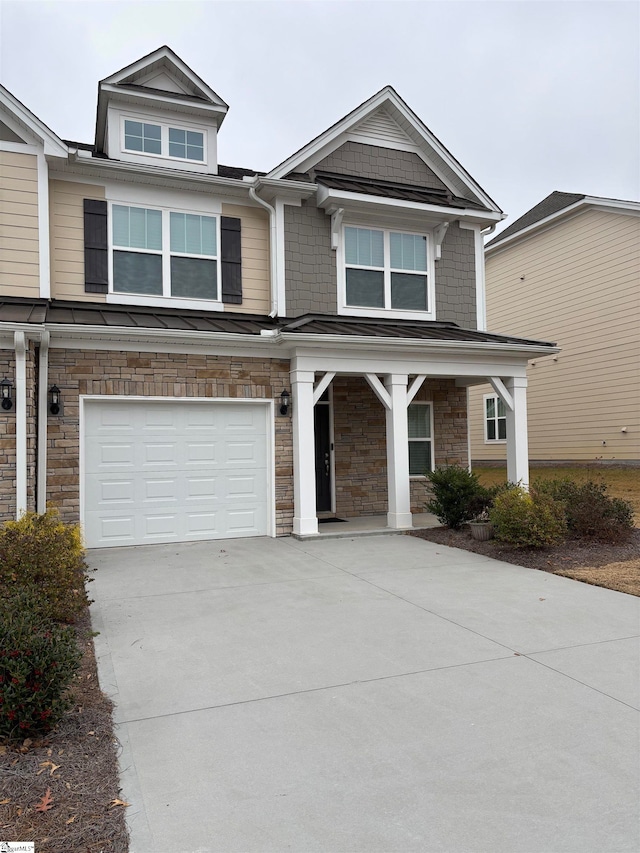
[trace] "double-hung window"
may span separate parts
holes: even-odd
[[[408,430],[409,452],[409,472],[411,476],[425,475],[427,471],[432,470],[433,464],[432,439],[432,412],[430,403],[416,403],[408,405]]]
[[[344,226],[345,298],[345,307],[385,309],[426,312],[430,310],[428,294],[427,243],[426,235],[359,227]]]
[[[129,119],[124,119],[124,147],[126,151],[203,163],[205,159],[205,137],[204,132]]]
[[[113,204],[112,208],[113,292],[151,296],[178,297],[193,299],[219,300],[217,217],[159,209],[152,209]]]
[[[487,395],[484,397],[485,407],[485,441],[506,441],[506,409],[503,401],[498,395]]]

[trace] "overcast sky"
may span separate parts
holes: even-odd
[[[93,142],[97,82],[163,44],[167,44],[231,106],[219,137],[219,160],[223,164],[269,170],[387,84],[391,84],[432,131],[509,216],[508,224],[554,190],[640,200],[640,3],[632,2],[531,1],[475,2],[367,2],[360,0],[337,2],[214,2],[88,2],[41,2],[0,0],[0,81],[61,138]]]

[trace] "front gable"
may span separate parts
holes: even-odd
[[[433,186],[436,180],[439,187],[446,188],[451,196],[469,200],[474,207],[481,207],[490,212],[501,214],[500,209],[391,87],[387,86],[282,163],[269,173],[269,178],[284,178],[294,173],[303,173],[323,167],[319,164],[351,158],[352,174],[360,175],[373,165],[371,159],[383,160],[380,149],[386,150],[389,162],[403,158],[403,154],[413,154],[414,158],[404,158],[425,165],[421,176],[430,182],[425,186]],[[380,179],[394,180],[388,167],[383,166],[383,173],[374,175]],[[359,156],[353,156],[357,150]]]

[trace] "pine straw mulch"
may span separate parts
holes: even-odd
[[[25,740],[22,744],[0,745],[0,839],[6,841],[34,841],[36,853],[128,853],[128,835],[125,823],[125,805],[120,798],[117,758],[118,744],[114,737],[112,719],[112,703],[99,688],[88,610],[76,626],[79,644],[83,652],[82,664],[73,686],[74,706],[53,732],[38,741]],[[50,808],[44,812],[35,809],[46,793],[50,791]]]
[[[477,553],[513,564],[549,572],[633,595],[640,596],[640,529],[635,528],[627,542],[615,545],[567,538],[556,546],[539,549],[515,549],[495,539],[480,542],[472,539],[467,527],[457,531],[442,527],[414,531],[410,534],[436,543]]]

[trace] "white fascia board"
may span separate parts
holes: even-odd
[[[248,199],[248,190],[251,185],[238,179],[226,178],[210,174],[194,172],[179,172],[175,169],[94,158],[89,159],[72,152],[72,160],[55,171],[59,174],[51,174],[52,178],[59,176],[66,180],[69,175],[76,175],[82,178],[92,177],[97,178],[120,179],[124,181],[169,186],[190,191],[211,192],[214,187],[217,194],[241,196],[251,206],[257,206]]]
[[[187,98],[182,99],[178,96],[168,97],[160,91],[149,88],[134,91],[121,89],[118,85],[101,84],[101,92],[111,96],[110,101],[121,101],[132,104],[147,102],[154,105],[170,106],[174,108],[178,107],[193,114],[220,117],[215,123],[219,125],[228,108],[225,106],[192,100]]]
[[[345,208],[352,212],[360,211],[365,212],[372,209],[385,210],[398,214],[403,211],[420,213],[426,216],[431,216],[439,222],[461,220],[486,226],[491,223],[499,221],[503,218],[503,214],[490,211],[481,211],[465,208],[454,208],[358,193],[331,189],[321,185],[318,188],[318,206],[324,208]]]
[[[49,156],[66,158],[68,154],[68,148],[63,141],[2,85],[0,83],[0,103],[15,119],[21,125],[42,143],[45,155]]]
[[[198,90],[215,104],[228,108],[227,104],[176,54],[168,46],[163,46],[100,81],[101,86],[123,82],[146,69],[162,58],[168,59],[170,65],[174,65],[192,84]]]
[[[288,204],[295,204],[299,206],[301,201],[310,197],[315,193],[318,188],[316,184],[291,180],[279,179],[278,180],[262,177],[258,177],[252,182],[247,181],[246,185],[253,186],[263,199],[271,204],[276,198]]]
[[[304,146],[282,163],[277,166],[268,174],[268,178],[281,178],[290,172],[300,170],[305,172],[304,165],[318,159],[318,155],[323,153],[323,149],[331,145],[355,125],[364,119],[367,115],[380,107],[388,98],[391,92],[391,87],[387,86],[381,90],[350,113]]]
[[[466,341],[456,342],[431,341],[422,339],[386,338],[382,341],[378,338],[374,339],[369,336],[319,335],[296,333],[289,333],[282,331],[279,336],[283,341],[294,347],[298,344],[312,344],[316,348],[322,349],[339,347],[341,350],[396,351],[400,352],[405,349],[415,358],[416,349],[428,355],[450,355],[454,353],[505,355],[527,360],[537,356],[553,354],[560,351],[560,347],[550,346],[541,346],[533,342],[528,345],[522,344]]]
[[[526,361],[514,358],[499,357],[489,354],[481,358],[476,354],[452,353],[444,356],[426,352],[423,358],[416,358],[415,354],[368,351],[358,352],[345,352],[339,349],[322,351],[301,347],[291,353],[292,370],[306,371],[311,374],[329,371],[344,375],[361,375],[368,374],[383,375],[404,374],[408,376],[422,374],[432,378],[472,379],[488,381],[488,376],[497,376],[526,378]]]
[[[43,328],[50,333],[50,348],[65,348],[99,350],[116,350],[121,349],[129,351],[142,347],[145,351],[182,352],[187,348],[191,351],[198,347],[211,355],[222,351],[245,352],[264,357],[277,357],[272,348],[278,341],[277,337],[214,332],[174,330],[146,330],[142,328],[94,326],[81,326],[73,324],[45,324]]]
[[[604,212],[617,213],[624,215],[640,216],[640,202],[628,201],[587,196],[574,203],[512,234],[500,241],[485,248],[485,255],[488,256],[524,237],[531,235],[548,227],[565,218],[578,214],[589,208],[600,210]]]

